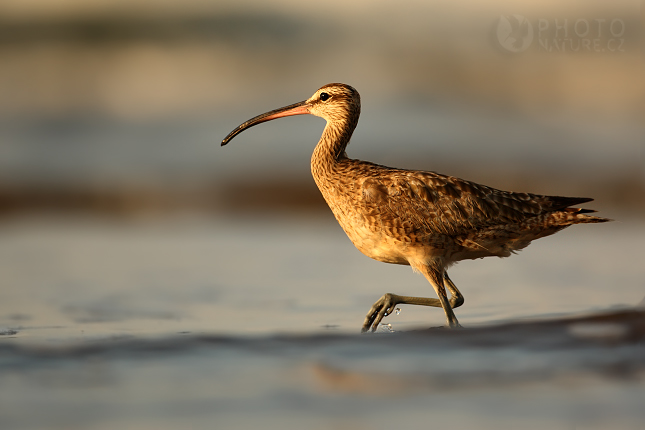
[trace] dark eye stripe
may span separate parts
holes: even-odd
[[[320,99],[320,100],[324,101],[328,100],[330,96],[329,95],[328,93],[324,92],[322,92],[319,97]]]

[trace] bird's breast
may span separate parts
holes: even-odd
[[[382,225],[380,220],[361,210],[361,206],[345,202],[340,199],[329,199],[328,203],[338,223],[358,250],[368,257],[378,261],[394,264],[409,265],[411,261],[428,261],[440,256],[444,253],[440,247],[434,248],[425,241],[421,241],[417,238],[409,235],[404,231],[397,231]]]

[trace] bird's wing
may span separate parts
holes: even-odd
[[[416,234],[443,234],[454,236],[465,234],[471,231],[498,225],[516,224],[536,215],[565,208],[573,204],[581,203],[590,199],[551,197],[533,194],[507,192],[460,179],[431,172],[397,170],[365,178],[361,185],[363,203],[369,214],[384,225],[392,225],[409,233]]]

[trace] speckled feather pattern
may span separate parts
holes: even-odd
[[[369,257],[382,261],[410,265],[410,259],[434,260],[445,266],[460,260],[494,256],[504,257],[527,246],[531,241],[554,233],[572,224],[602,222],[606,219],[587,215],[569,206],[586,202],[592,199],[558,197],[503,191],[457,178],[432,172],[396,169],[346,157],[345,150],[360,115],[360,98],[354,88],[341,84],[331,84],[320,89],[310,100],[314,100],[321,91],[331,94],[338,107],[325,129],[312,157],[312,174],[321,192],[341,226],[358,249]]]

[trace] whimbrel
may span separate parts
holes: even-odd
[[[407,265],[422,273],[434,288],[438,298],[411,297],[387,293],[374,303],[363,322],[362,331],[375,331],[384,317],[392,313],[397,305],[406,304],[443,307],[449,327],[460,327],[453,310],[464,303],[463,296],[447,274],[447,269],[458,261],[492,256],[507,257],[529,245],[531,241],[553,234],[573,224],[606,222],[610,220],[586,214],[596,211],[572,207],[594,199],[538,195],[503,191],[454,177],[427,171],[398,169],[349,158],[345,151],[360,116],[360,96],[354,88],[345,84],[333,83],[321,87],[307,100],[259,115],[238,126],[222,142],[222,147],[243,130],[267,121],[292,115],[311,114],[325,119],[327,123],[312,156],[311,167],[313,178],[338,222],[355,246],[368,257],[382,262]],[[451,298],[447,297],[446,288],[451,292]]]

